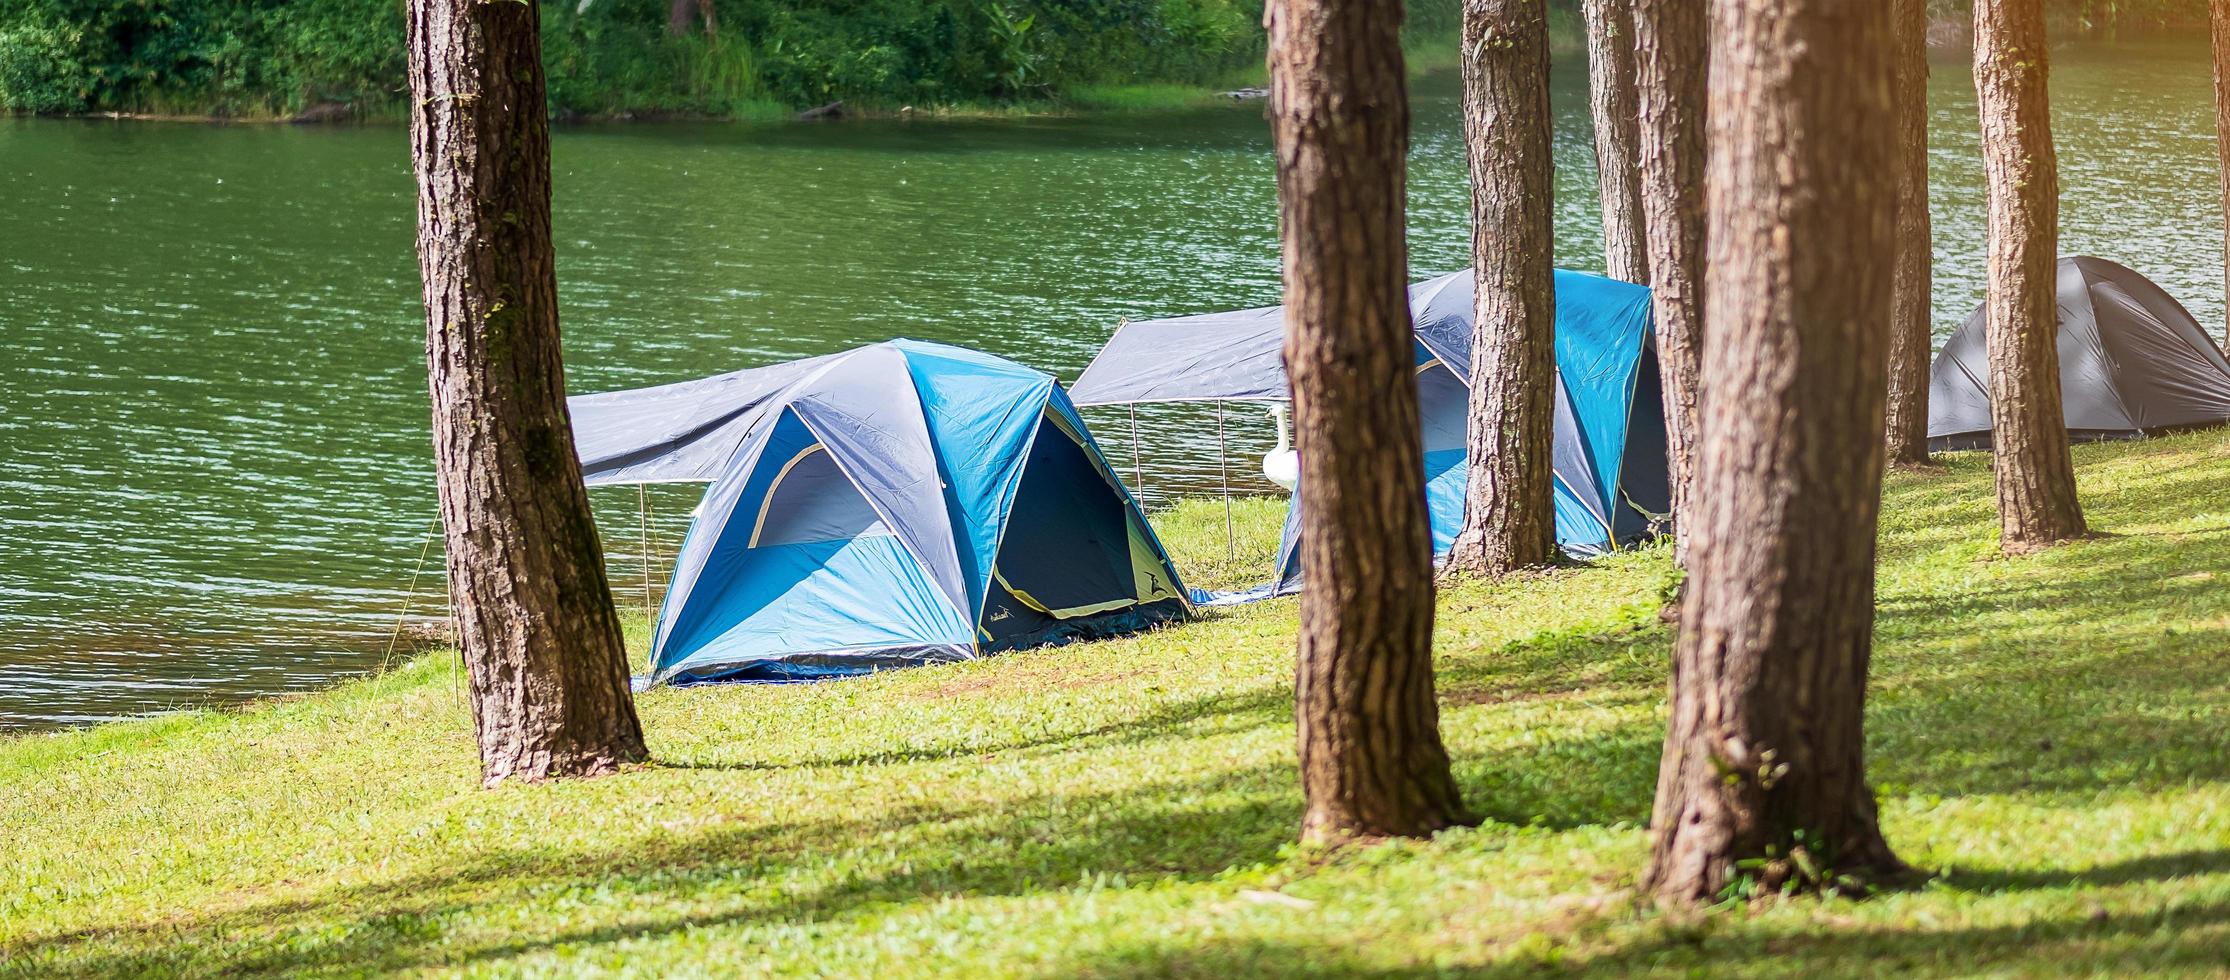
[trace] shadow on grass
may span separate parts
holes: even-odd
[[[1192,782],[1150,785],[1123,794],[1022,797],[998,813],[918,806],[864,819],[742,826],[634,839],[608,849],[563,851],[497,848],[457,867],[124,929],[45,936],[0,947],[0,974],[82,976],[391,971],[499,960],[559,947],[601,944],[738,924],[812,924],[872,913],[938,895],[1005,896],[1063,889],[1101,874],[1124,874],[1133,883],[1204,880],[1227,868],[1271,861],[1293,833],[1299,811],[1283,770],[1249,769]]]
[[[2009,869],[1988,869],[1948,868],[1937,880],[1944,886],[1967,892],[1988,893],[2079,887],[2108,887],[2230,872],[2230,849],[2186,851],[2147,856],[2076,871],[2047,868]]]
[[[707,829],[635,837],[601,849],[495,848],[449,868],[119,929],[44,936],[0,947],[0,974],[75,976],[394,971],[470,965],[551,951],[665,937],[700,929],[808,926],[883,914],[939,896],[1015,896],[1068,890],[1081,882],[1117,877],[1129,888],[1206,881],[1230,869],[1275,862],[1296,831],[1301,803],[1290,767],[1280,764],[1234,769],[1209,778],[1148,783],[1113,794],[1020,795],[1001,808],[916,806],[852,820],[716,825]],[[1633,808],[1616,800],[1653,774],[1655,733],[1646,724],[1542,744],[1521,754],[1470,753],[1458,761],[1467,786],[1501,822],[1566,826],[1632,818]],[[1227,732],[1291,723],[1291,696],[1279,687],[1188,700],[1134,720],[953,753],[931,748],[803,762],[799,766],[875,766],[998,753],[1125,747],[1162,738],[1196,743]],[[1581,668],[1593,641],[1569,636],[1514,646],[1501,661],[1458,667],[1455,676],[1482,683],[1524,683],[1532,673]],[[1643,636],[1618,633],[1602,641],[1622,650],[1647,642]],[[1559,778],[1540,781],[1544,753],[1557,753]]]
[[[2230,701],[2220,681],[2230,669],[2230,596],[2219,580],[2230,575],[2230,535],[2211,532],[2168,540],[2153,534],[2085,544],[2079,567],[2053,567],[2051,582],[1999,585],[1948,596],[1892,596],[1882,602],[1868,719],[1871,775],[1878,783],[1945,795],[2158,788],[2230,778],[2230,730],[2219,722]]]
[[[1783,928],[1743,919],[1715,919],[1701,928],[1671,928],[1660,922],[1635,928],[1643,937],[1625,942],[1543,934],[1423,967],[1381,965],[1361,943],[1306,944],[1229,940],[1134,945],[1084,951],[1042,975],[1116,978],[1270,976],[1297,977],[1467,977],[1680,975],[1786,977],[1790,976],[1957,975],[2006,972],[2023,976],[2107,976],[2178,970],[2218,971],[2230,929],[2230,903],[2208,902],[2133,914],[2093,914],[2008,925],[1937,929],[1857,928],[1834,931]]]
[[[1631,718],[1592,728],[1578,737],[1536,727],[1521,752],[1475,752],[1451,745],[1457,777],[1474,812],[1496,822],[1558,829],[1640,822],[1648,817],[1663,734],[1654,706],[1661,700],[1671,633],[1649,610],[1636,609],[1617,619],[1567,630],[1544,632],[1485,652],[1441,658],[1436,675],[1444,719],[1463,708],[1522,709],[1547,703],[1609,708]]]
[[[747,771],[838,768],[948,761],[968,757],[1010,753],[1035,754],[1137,744],[1162,738],[1230,734],[1291,722],[1293,699],[1289,690],[1267,687],[1244,691],[1219,693],[1170,703],[1161,708],[1121,720],[1068,731],[987,743],[926,743],[873,751],[784,761],[725,761],[686,757],[655,760],[660,768]]]
[[[664,834],[649,828],[592,849],[492,848],[448,868],[209,910],[119,929],[39,936],[0,946],[0,973],[100,977],[117,974],[363,972],[464,965],[709,929],[808,926],[932,908],[935,896],[1033,896],[1119,875],[1126,887],[1205,882],[1230,868],[1275,863],[1295,831],[1300,798],[1284,762],[1094,794],[1016,794],[1000,810],[936,805],[893,807],[851,819],[703,824]],[[2084,545],[2080,567],[2052,566],[2050,582],[1942,595],[1890,595],[1883,603],[1868,735],[1872,773],[1891,793],[1998,794],[2161,788],[2230,778],[2230,733],[2220,724],[2230,607],[2219,584],[2192,573],[2230,571],[2230,540],[2213,530],[2177,535],[2142,534]],[[1454,744],[1457,772],[1474,807],[1497,822],[1558,828],[1642,822],[1656,775],[1669,630],[1629,609],[1605,622],[1441,657],[1438,683],[1447,715],[1570,702],[1612,713],[1571,729],[1529,728],[1521,750],[1481,751]],[[1561,955],[1563,967],[1597,974],[1737,964],[1759,973],[1975,972],[2009,964],[2083,973],[2186,961],[2218,966],[2230,907],[2218,903],[1965,929],[1807,928],[1733,916],[1694,936],[1633,922],[1618,937],[1552,936],[1538,947],[1470,949],[1449,968],[1484,975],[1532,971]],[[1069,729],[979,745],[955,739],[760,763],[677,757],[668,768],[717,770],[850,769],[1190,743],[1209,753],[1218,738],[1291,724],[1292,698],[1283,676],[1240,690],[1169,702],[1139,715],[1072,721]],[[1054,973],[1112,975],[1387,975],[1366,947],[1170,938],[1159,944],[1082,950]],[[2087,869],[1951,870],[1941,887],[1979,893],[2106,887],[2230,871],[2230,850],[2197,850]],[[2140,600],[2174,612],[2175,632],[2131,627],[2123,616]],[[2020,629],[1977,630],[1977,619],[2012,615]]]

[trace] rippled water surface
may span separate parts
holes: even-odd
[[[408,595],[422,614],[440,603],[438,551],[411,587],[434,518],[406,138],[401,128],[311,129],[0,119],[0,727],[46,726],[301,689],[379,664]],[[557,240],[570,386],[576,392],[640,386],[907,336],[978,346],[1072,378],[1119,319],[1275,302],[1277,290],[1272,177],[1259,105],[1104,118],[783,126],[655,125],[562,129],[555,142]],[[2156,277],[2211,326],[2222,321],[2221,250],[2205,48],[2194,43],[2063,52],[2055,80],[2067,250],[2116,257]],[[1980,298],[1982,203],[1971,91],[1961,67],[1939,66],[1934,102],[1939,334]],[[1412,179],[1412,265],[1419,275],[1460,267],[1467,253],[1463,167],[1452,78],[1420,82]],[[1560,265],[1600,267],[1581,77],[1567,67],[1558,77]],[[1140,413],[1148,496],[1212,490],[1218,479],[1213,433],[1198,411]],[[642,601],[639,498],[626,487],[595,492],[622,602]],[[653,568],[671,558],[694,493],[672,486],[649,494]],[[1234,475],[1245,488],[1271,432],[1251,409],[1229,417]],[[1094,413],[1101,440],[1130,469],[1129,417]]]

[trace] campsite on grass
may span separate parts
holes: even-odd
[[[0,4],[0,979],[133,976],[2230,976],[2230,6],[2187,0],[1495,0],[917,4],[519,3],[124,4]]]

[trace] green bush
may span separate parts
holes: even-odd
[[[402,9],[398,0],[245,0],[234,2],[212,0],[0,0],[0,106],[27,111],[137,110],[164,111],[186,108],[218,115],[284,113],[318,101],[376,102],[393,98],[403,78]]]
[[[749,116],[839,99],[875,106],[1035,100],[1087,89],[1223,82],[1262,64],[1261,0],[798,0],[722,5],[719,36],[668,37],[666,0],[556,0],[541,6],[552,110],[562,114],[675,113]],[[0,0],[0,109],[42,112],[107,111],[191,112],[218,115],[284,115],[323,102],[344,102],[369,115],[395,111],[405,95],[404,0]],[[1414,33],[1452,33],[1458,7],[1453,0],[1425,0],[1409,10]]]
[[[747,116],[838,99],[873,105],[997,102],[1156,85],[1221,83],[1262,64],[1261,0],[792,0],[720,5],[720,36],[667,37],[665,0],[556,0],[542,7],[552,109],[565,114],[668,112]],[[345,102],[368,114],[393,111],[405,91],[404,0],[0,0],[0,110],[46,112],[122,110],[243,115],[285,114],[319,102]],[[2205,23],[2204,0],[2047,0],[2059,29],[2100,32]],[[1407,8],[1411,38],[1441,39],[1455,32],[1461,12],[1456,0],[1421,0]],[[1964,17],[1970,0],[1933,0],[1938,16]],[[1569,28],[1577,0],[1554,0],[1556,24]]]
[[[44,25],[23,24],[0,30],[0,109],[30,112],[65,112],[86,109],[86,96],[79,83],[86,72],[74,59],[80,40],[76,32]]]

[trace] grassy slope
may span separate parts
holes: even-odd
[[[1910,971],[2039,975],[2222,970],[2230,929],[2230,433],[2078,450],[2093,522],[2119,535],[2020,560],[1994,558],[1987,459],[1963,455],[1942,472],[1893,478],[1885,515],[1880,639],[1868,734],[1889,837],[1907,859],[1944,874],[1925,888],[1860,902],[1800,900],[1675,922],[1636,907],[1627,891],[1641,853],[1660,735],[1667,635],[1654,616],[1670,569],[1661,548],[1509,586],[1462,585],[1443,595],[1438,663],[1446,729],[1463,787],[1485,825],[1323,859],[1288,847],[1297,817],[1288,680],[1293,604],[1283,600],[1149,636],[819,686],[658,690],[640,701],[658,764],[606,780],[481,792],[453,671],[440,656],[312,698],[0,743],[0,974],[410,971],[1091,975],[1519,971],[1548,962],[1599,974],[1706,967],[1713,976]],[[1193,505],[1165,521],[1174,546],[1198,569],[1224,552],[1222,508]],[[1256,502],[1237,511],[1257,562],[1276,509]]]

